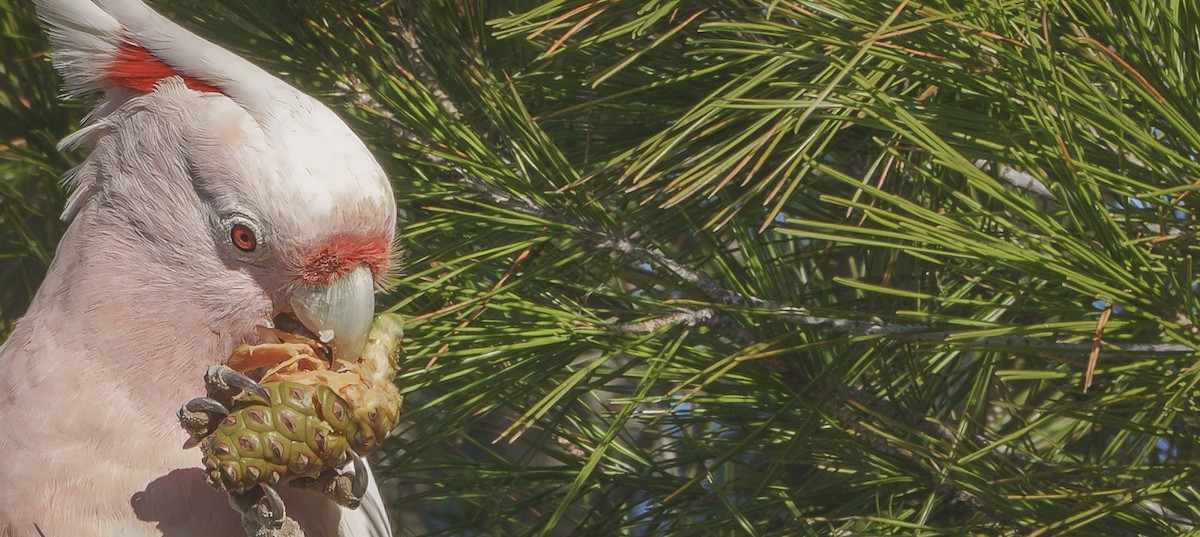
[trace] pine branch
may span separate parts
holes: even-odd
[[[592,245],[598,250],[633,256],[638,261],[661,267],[693,286],[715,301],[727,306],[739,307],[749,305],[761,310],[767,310],[777,318],[798,325],[820,328],[832,333],[855,335],[890,335],[901,339],[932,342],[942,341],[958,332],[944,325],[924,324],[889,325],[881,320],[859,320],[834,318],[811,315],[805,308],[782,305],[727,289],[711,278],[675,259],[657,247],[643,244],[622,231],[581,220],[564,218],[557,213],[539,206],[528,198],[494,187],[475,177],[462,167],[451,164],[430,150],[422,154],[431,164],[448,167],[457,181],[497,206],[518,213],[576,228],[591,236]],[[669,324],[718,324],[730,329],[734,324],[709,308],[680,310],[652,320],[613,325],[614,331],[632,333],[651,333]],[[980,345],[1014,347],[1051,352],[1091,352],[1093,343],[1072,343],[1009,334],[970,339]],[[1196,348],[1178,343],[1107,343],[1107,350],[1128,354],[1184,354],[1194,352]],[[1058,200],[1041,182],[1029,174],[1001,164],[998,170],[1001,178],[1017,187],[1052,201]],[[357,101],[395,123],[396,132],[411,142],[429,148],[415,133],[403,126],[361,87],[350,88],[357,94]],[[435,75],[426,69],[418,68],[418,79],[432,90],[444,112],[456,118],[462,117]],[[421,50],[410,30],[392,16],[387,19],[415,58],[422,58]],[[738,329],[731,336],[740,343],[752,340],[744,330]],[[992,163],[978,159],[974,164],[984,170],[992,169]],[[418,60],[416,64],[423,67],[424,61]]]
[[[429,203],[431,221],[411,225],[430,263],[402,308],[443,300],[487,302],[464,322],[446,307],[430,313],[414,337],[421,355],[448,353],[468,359],[466,365],[444,360],[427,373],[434,391],[424,434],[406,457],[427,467],[395,471],[436,483],[424,502],[501,513],[517,528],[669,527],[686,509],[703,509],[706,523],[770,533],[772,520],[845,522],[839,532],[904,531],[917,527],[971,533],[1057,531],[1188,526],[1190,494],[1153,461],[1190,461],[1187,427],[1177,428],[1186,383],[1169,367],[1196,350],[1177,328],[1196,316],[1183,242],[1159,233],[1189,225],[1161,195],[1182,200],[1194,140],[1185,123],[1141,101],[1122,79],[1069,48],[1073,26],[1054,50],[1039,48],[1040,34],[1010,32],[1009,21],[1075,20],[1056,3],[938,14],[928,3],[901,15],[896,33],[863,36],[891,9],[837,1],[819,14],[793,3],[733,7],[673,44],[641,12],[573,1],[539,6],[504,30],[528,40],[491,41],[478,20],[383,19],[396,68],[383,102],[414,109],[388,109],[359,84],[346,84],[357,100],[437,169],[432,199],[465,199],[469,208]],[[1039,357],[1088,355],[1095,347],[1112,356],[1150,357],[1110,369],[1112,389],[1080,396],[1059,380],[1072,365]],[[559,187],[584,184],[606,193],[637,186],[652,201],[669,201],[700,226],[633,203],[623,192],[596,201]],[[556,462],[541,481],[513,484],[511,499],[470,497],[543,456]],[[1137,308],[1091,340],[1081,295]],[[506,447],[463,445],[515,412],[531,432]],[[776,236],[747,235],[732,248],[724,239],[756,226],[760,199],[777,200],[786,219]],[[692,432],[656,432],[613,411],[660,404],[665,419],[694,425]],[[688,488],[654,515],[634,515],[663,497],[645,475],[682,477]],[[660,386],[689,386],[702,381],[686,417],[675,413]],[[844,268],[876,302],[850,302],[864,310],[832,313],[848,296]],[[632,303],[646,313],[599,322],[588,307]],[[1156,210],[1113,211],[1107,200],[1151,196]],[[509,521],[437,525],[435,531],[501,530]],[[724,478],[723,469],[763,458],[779,466]],[[762,500],[796,471],[812,472],[813,481]],[[862,209],[857,223],[826,213],[830,202]],[[504,264],[516,251],[529,271],[510,280]],[[1160,144],[1136,133],[1148,124],[1173,133]],[[570,361],[569,372],[545,373],[545,364]],[[522,50],[511,64],[497,58],[505,47]],[[901,305],[931,317],[892,317]],[[539,42],[555,49],[553,60],[535,56]],[[688,12],[654,14],[675,24]],[[804,112],[816,94],[827,108]],[[542,249],[522,235],[535,236],[556,246]],[[718,234],[708,224],[732,215]],[[613,27],[637,29],[627,41]],[[834,257],[809,252],[825,243]],[[583,345],[589,358],[569,360]]]
[[[833,333],[863,336],[891,336],[897,339],[927,342],[945,341],[959,332],[946,325],[926,324],[888,324],[880,320],[857,320],[811,315],[806,308],[779,305],[753,296],[744,295],[728,289],[702,273],[683,264],[658,248],[642,244],[626,233],[577,219],[566,219],[526,198],[502,191],[472,176],[462,168],[454,166],[452,170],[459,182],[499,207],[544,220],[553,221],[581,230],[592,237],[592,244],[599,250],[633,256],[640,263],[648,263],[665,269],[683,281],[693,285],[711,299],[726,306],[739,307],[750,305],[757,310],[769,313],[775,318],[797,325],[818,328]],[[971,338],[972,342],[980,345],[1014,347],[1047,352],[1092,352],[1093,343],[1077,343],[1035,338],[1014,334]],[[615,326],[616,330],[631,333],[650,333],[667,324],[687,324],[716,323],[724,319],[710,308],[678,310],[652,321]],[[1107,351],[1129,354],[1185,354],[1197,351],[1194,347],[1179,343],[1105,343]],[[745,333],[734,334],[739,342],[747,339]]]
[[[708,297],[724,305],[736,307],[751,305],[760,311],[764,310],[777,318],[797,325],[818,328],[834,333],[875,336],[889,335],[899,339],[929,342],[943,341],[959,332],[946,325],[924,324],[888,324],[880,320],[861,320],[834,318],[811,315],[805,308],[779,305],[759,298],[740,294],[724,287],[706,275],[681,263],[658,248],[641,244],[629,234],[576,219],[566,219],[537,205],[531,200],[504,192],[470,176],[464,169],[454,167],[455,177],[463,184],[496,205],[511,211],[577,228],[592,236],[594,247],[600,250],[634,256],[635,260],[664,268],[680,279],[695,286]],[[1035,338],[1013,334],[970,339],[979,345],[1014,347],[1050,352],[1090,352],[1094,345],[1090,343],[1077,343]],[[707,309],[690,309],[668,314],[658,321],[619,327],[620,331],[635,332],[643,331],[665,324],[715,322],[722,317]],[[1179,343],[1105,343],[1106,350],[1129,354],[1184,354],[1197,351],[1193,347]],[[736,340],[746,340],[745,334],[736,334]]]

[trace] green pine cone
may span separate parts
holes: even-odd
[[[312,386],[295,382],[279,381],[261,384],[270,395],[270,402],[248,393],[235,404],[230,413],[218,426],[214,432],[200,442],[208,483],[216,489],[239,492],[261,483],[273,485],[294,477],[316,477],[326,469],[339,467],[348,461],[349,437],[359,429],[345,401],[325,385]]]
[[[384,314],[376,318],[364,354],[344,371],[329,371],[319,360],[315,369],[288,369],[270,374],[259,385],[268,392],[268,400],[247,391],[230,402],[221,401],[231,412],[200,443],[208,483],[218,490],[240,492],[260,484],[276,485],[297,478],[319,478],[324,472],[342,467],[349,461],[351,452],[363,455],[374,450],[398,423],[402,396],[392,380],[398,366],[403,323],[395,314]],[[310,368],[314,359],[325,356],[317,352],[297,355],[294,347],[270,343],[239,347],[231,361],[252,356],[254,350],[289,357],[308,357]]]

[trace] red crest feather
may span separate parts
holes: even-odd
[[[148,93],[153,90],[156,84],[163,79],[172,76],[180,76],[189,88],[196,91],[221,93],[220,89],[205,81],[179,72],[142,46],[132,43],[124,43],[119,46],[115,59],[106,70],[106,80],[114,85]]]

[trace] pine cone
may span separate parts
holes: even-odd
[[[271,396],[269,402],[251,393],[241,399],[211,435],[200,442],[208,483],[219,490],[241,491],[261,483],[276,485],[286,478],[303,477],[317,478],[326,469],[340,467],[347,462],[350,445],[347,439],[360,429],[348,410],[348,404],[324,385],[315,386],[291,381],[280,381],[261,384]]]
[[[184,415],[191,403],[181,411],[181,419],[199,438],[208,483],[218,490],[241,492],[260,484],[294,484],[303,486],[327,479],[350,460],[352,452],[361,456],[377,448],[389,432],[398,424],[402,396],[391,380],[397,369],[402,325],[397,315],[382,315],[375,319],[364,355],[351,362],[336,360],[324,345],[306,336],[268,329],[263,333],[282,342],[240,346],[227,362],[231,370],[257,377],[262,390],[242,391],[209,379],[209,400],[225,405],[229,414],[213,426],[201,425],[199,433]]]

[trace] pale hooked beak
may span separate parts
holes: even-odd
[[[363,264],[352,271],[322,287],[298,287],[291,293],[290,302],[294,315],[323,342],[333,347],[335,357],[352,360],[360,356],[365,347],[374,312],[374,290],[373,279],[370,269]]]

